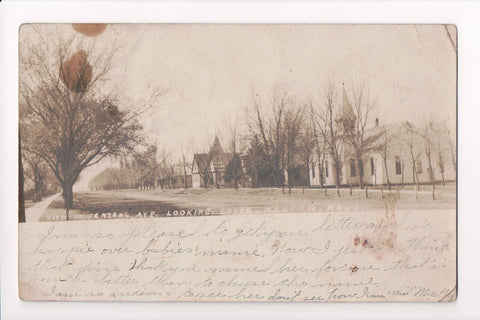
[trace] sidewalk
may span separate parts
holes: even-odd
[[[46,209],[60,194],[61,193],[58,193],[46,198],[27,209],[26,208],[25,214],[26,218],[26,222],[38,222],[43,213]]]

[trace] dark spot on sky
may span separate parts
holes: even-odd
[[[90,23],[86,24],[72,24],[73,29],[78,32],[81,33],[86,36],[91,37],[92,37],[96,36],[101,33],[106,29],[107,25],[108,24],[101,24]]]

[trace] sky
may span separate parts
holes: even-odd
[[[158,148],[171,155],[172,162],[184,153],[190,157],[195,152],[205,152],[217,133],[224,144],[234,121],[242,121],[244,108],[251,105],[254,93],[268,100],[277,88],[285,89],[295,100],[321,102],[325,83],[332,80],[339,90],[344,82],[347,91],[363,83],[377,103],[376,116],[382,124],[408,120],[413,122],[440,121],[455,129],[456,109],[456,53],[443,25],[337,25],[293,24],[288,25],[260,24],[255,25],[243,24],[111,24],[93,40],[97,46],[107,48],[116,42],[119,46],[104,90],[118,93],[125,108],[130,108],[145,102],[151,102],[152,93],[159,91],[164,93],[140,119],[148,142],[157,144]],[[85,189],[90,178],[113,163],[108,160],[84,172],[76,188]],[[76,33],[70,25],[64,25],[61,34]],[[456,35],[454,27],[450,27],[451,35]]]

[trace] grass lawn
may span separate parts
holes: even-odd
[[[145,190],[126,190],[79,192],[74,194],[74,207],[70,212],[71,219],[120,218],[125,217],[125,212],[129,216],[154,212],[156,217],[171,215],[177,210],[177,214],[183,210],[184,214],[189,211],[192,215],[196,211],[209,209],[209,214],[226,214],[283,212],[332,211],[353,211],[376,210],[383,208],[386,201],[395,201],[396,210],[419,209],[456,209],[456,192],[454,183],[444,186],[440,185],[436,186],[436,200],[432,200],[431,186],[422,186],[417,198],[413,187],[409,186],[399,190],[400,198],[396,186],[390,192],[386,187],[383,191],[383,199],[380,189],[369,188],[367,199],[364,190],[354,188],[351,196],[348,188],[340,189],[340,197],[338,197],[336,189],[328,189],[325,196],[325,189],[308,189],[294,188],[289,195],[287,187],[283,193],[281,188],[236,189],[207,189]],[[65,215],[62,198],[58,197],[47,209],[40,220],[61,220]]]

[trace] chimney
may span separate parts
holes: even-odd
[[[379,125],[379,120],[377,117],[375,120],[375,127],[378,127]]]

